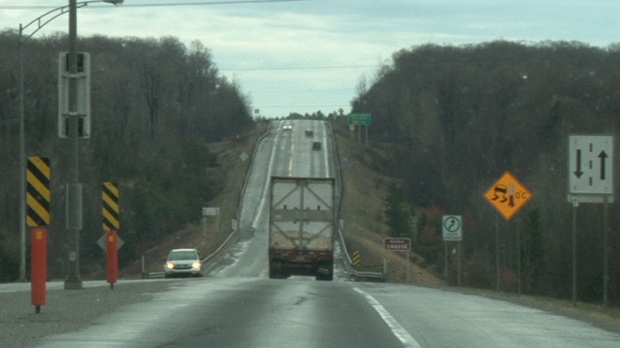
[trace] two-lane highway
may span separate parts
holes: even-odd
[[[109,313],[92,317],[76,331],[55,335],[45,335],[37,344],[42,347],[259,347],[267,348],[284,347],[317,348],[321,347],[392,348],[412,347],[437,348],[441,347],[478,348],[556,347],[569,348],[618,348],[620,344],[620,331],[606,331],[583,322],[507,302],[445,290],[394,284],[348,282],[345,270],[337,269],[333,282],[318,282],[312,277],[294,277],[284,280],[272,280],[267,278],[267,234],[268,204],[266,198],[270,176],[335,176],[334,159],[329,157],[333,146],[323,121],[293,121],[274,121],[270,130],[258,146],[244,195],[240,220],[240,240],[209,272],[209,277],[199,279],[161,280],[154,282],[159,290],[145,293],[136,303],[114,307]],[[29,313],[0,322],[0,334],[6,333],[17,324],[26,326],[33,337],[43,337],[38,331],[46,318],[59,318],[59,327],[75,318],[72,314],[91,307],[99,298],[89,298],[87,290],[75,290],[79,296],[68,296],[66,291],[55,290],[48,301],[66,301],[66,315],[51,315],[56,306],[46,307],[34,321]],[[121,281],[113,291],[106,289],[106,301],[113,301],[115,296],[125,296],[131,285]],[[322,151],[312,150],[311,141],[322,141]],[[313,138],[305,138],[306,129],[314,130]],[[285,122],[292,124],[292,130],[282,129]],[[0,291],[0,299],[8,299],[7,294]]]
[[[620,335],[593,327],[582,322],[497,300],[440,290],[401,285],[356,283],[339,281],[319,282],[309,279],[272,280],[247,277],[230,277],[176,281],[174,289],[158,294],[151,301],[128,306],[108,315],[95,318],[86,329],[76,332],[46,337],[41,346],[57,348],[86,347],[283,347],[317,348],[330,347],[390,348],[413,347],[512,348],[520,347],[605,348],[617,348],[620,341]]]
[[[291,121],[273,121],[269,132],[259,144],[249,173],[247,186],[243,198],[239,221],[239,230],[241,242],[231,248],[228,254],[219,262],[215,265],[210,267],[209,275],[220,277],[265,277],[268,272],[267,246],[268,238],[269,179],[273,176],[328,177],[334,173],[334,169],[330,168],[330,156],[333,145],[326,126],[324,122],[303,120]],[[322,143],[321,150],[312,150],[312,142],[318,142]],[[310,130],[314,133],[312,137],[306,137],[305,130]],[[285,129],[285,125],[292,126],[292,129]]]

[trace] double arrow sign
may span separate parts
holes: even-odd
[[[607,174],[605,169],[606,167],[606,160],[608,156],[607,155],[605,151],[603,149],[597,157],[601,158],[600,159],[600,180],[605,180]],[[581,176],[585,173],[582,170],[582,160],[581,162],[582,154],[582,150],[577,148],[576,153],[576,162],[577,168],[575,172],[574,173],[578,180]]]
[[[613,152],[613,136],[569,135],[569,194],[586,194],[609,195],[613,194],[613,168],[612,164]]]

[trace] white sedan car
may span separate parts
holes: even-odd
[[[182,249],[174,249],[169,252],[164,268],[165,276],[167,278],[177,275],[182,276],[196,276],[200,277],[203,276],[203,267],[197,250],[192,248],[186,248]]]

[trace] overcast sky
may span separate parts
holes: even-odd
[[[379,65],[389,63],[394,52],[427,43],[454,45],[473,44],[501,39],[534,43],[547,40],[577,41],[601,47],[620,42],[620,0],[337,0],[275,1],[195,0],[125,0],[124,5],[92,4],[78,10],[78,36],[100,34],[112,37],[177,37],[189,47],[190,41],[199,40],[210,50],[221,74],[237,81],[261,116],[271,117],[286,116],[291,112],[310,113],[320,110],[326,114],[342,108],[347,114],[361,79],[371,82]],[[0,29],[17,29],[54,8],[67,5],[69,0],[0,0]],[[49,22],[35,37],[68,30],[68,14]]]

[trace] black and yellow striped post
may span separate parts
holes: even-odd
[[[34,227],[48,226],[51,218],[50,209],[51,198],[50,185],[50,179],[51,175],[50,162],[48,158],[34,156],[28,157],[27,168],[27,185],[26,200],[27,204],[26,215],[27,226]]]
[[[353,266],[357,268],[360,265],[361,261],[361,255],[359,250],[355,250],[353,254]]]
[[[108,231],[118,231],[120,227],[120,219],[119,221],[120,207],[119,202],[120,192],[118,188],[118,184],[113,182],[104,182],[102,191],[103,209],[103,230],[107,232]]]

